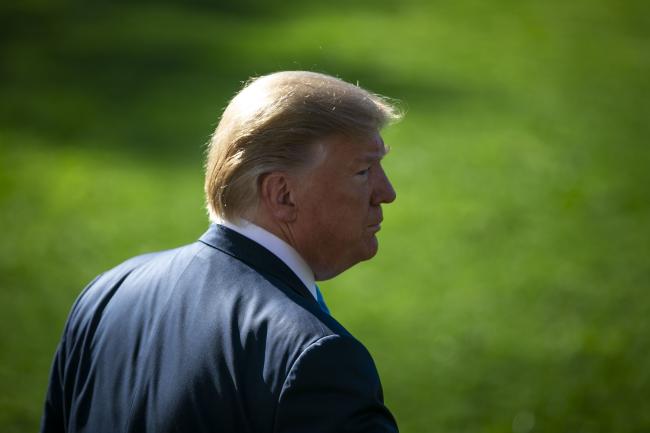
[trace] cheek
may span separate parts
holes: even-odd
[[[331,220],[331,224],[341,227],[342,231],[346,231],[351,232],[358,229],[358,227],[364,223],[367,218],[368,206],[356,196],[346,195],[340,195],[329,202],[330,210],[329,212]]]
[[[359,226],[364,226],[368,216],[369,202],[368,184],[357,182],[353,179],[348,183],[338,182],[330,179],[319,183],[317,188],[313,189],[310,195],[311,208],[310,213],[314,219],[314,224],[317,220],[320,226],[328,227],[333,232],[344,233],[358,231]]]

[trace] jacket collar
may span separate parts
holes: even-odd
[[[315,303],[316,301],[308,289],[304,285],[298,276],[281,260],[267,249],[248,238],[226,227],[216,224],[212,224],[209,228],[198,240],[203,243],[219,250],[244,262],[259,272],[274,277],[289,287],[300,295]]]

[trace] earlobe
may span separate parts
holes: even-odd
[[[260,182],[260,198],[263,205],[271,216],[278,221],[283,222],[291,222],[295,220],[297,213],[291,183],[286,173],[280,172],[273,172],[263,175]]]

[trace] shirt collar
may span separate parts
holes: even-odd
[[[317,298],[314,274],[310,267],[293,247],[275,235],[259,226],[247,220],[240,218],[237,223],[220,219],[217,223],[230,229],[246,237],[267,249],[285,263],[298,277],[316,300]]]

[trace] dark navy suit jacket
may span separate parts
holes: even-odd
[[[41,427],[41,432],[157,432],[301,432],[397,432],[395,421],[384,405],[378,373],[367,349],[330,316],[324,313],[302,282],[282,261],[260,245],[224,227],[215,224],[195,243],[173,250],[136,257],[97,277],[80,295],[72,309],[55,356]]]

